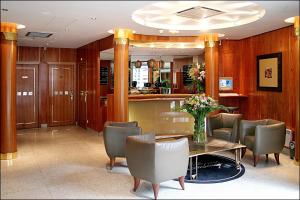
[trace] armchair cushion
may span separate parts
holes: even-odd
[[[218,129],[214,129],[213,132],[213,137],[220,139],[221,139],[225,140],[230,141],[230,140],[232,134],[232,130],[233,132],[232,128],[220,128]]]
[[[219,114],[207,117],[208,131],[208,135],[211,136],[221,139],[236,143],[239,141],[239,123],[242,116],[241,114],[240,114],[219,113]]]

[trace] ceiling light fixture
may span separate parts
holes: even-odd
[[[247,24],[258,20],[265,15],[265,9],[258,4],[250,1],[243,2],[225,1],[221,1],[217,4],[213,1],[169,1],[167,2],[160,2],[151,4],[133,12],[132,18],[136,23],[153,28],[171,30],[209,30],[227,28]]]
[[[299,37],[299,16],[293,16],[295,17],[291,17],[284,20],[286,23],[292,23],[294,24],[295,34],[295,35]]]
[[[180,32],[177,30],[169,30],[170,33],[175,34]]]
[[[26,26],[22,24],[17,24],[17,29],[22,29],[26,28]]]
[[[159,33],[163,33],[165,31],[161,29],[160,31],[159,29]]]

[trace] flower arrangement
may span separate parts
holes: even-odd
[[[189,71],[189,75],[192,79],[195,84],[197,89],[197,93],[201,93],[204,92],[205,86],[205,64],[203,63],[201,64],[193,64]]]
[[[226,106],[220,105],[215,100],[210,97],[206,96],[203,94],[196,94],[198,95],[193,95],[185,100],[183,104],[180,106],[179,110],[183,112],[187,112],[193,116],[195,121],[194,124],[194,131],[193,140],[197,142],[198,143],[204,143],[206,142],[205,123],[205,118],[207,114],[213,111],[220,109],[227,110]]]

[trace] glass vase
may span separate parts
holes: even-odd
[[[201,144],[199,145],[203,144],[204,145],[207,141],[205,126],[205,114],[204,116],[200,116],[195,118],[194,125],[194,130],[193,141],[197,144]]]

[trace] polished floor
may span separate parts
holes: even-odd
[[[120,165],[111,171],[107,169],[108,159],[105,152],[102,136],[90,130],[85,130],[75,126],[42,129],[35,129],[18,131],[18,156],[16,160],[10,161],[1,161],[1,199],[9,198],[34,199],[40,199],[45,198],[49,199],[68,198],[76,199],[85,198],[91,199],[95,198],[99,199],[120,198],[153,198],[152,188],[150,184],[146,182],[142,182],[140,188],[135,192],[132,191],[132,187],[133,181],[126,166],[125,159],[118,159]],[[215,199],[219,198],[224,199],[261,198],[276,199],[299,198],[299,167],[293,164],[287,155],[281,155],[281,165],[277,166],[272,154],[269,158],[269,162],[265,162],[264,157],[255,169],[252,165],[252,158],[249,151],[243,160],[246,170],[245,174],[240,178],[229,182],[213,184],[190,184],[186,183],[186,188],[183,192],[177,182],[172,180],[161,184],[159,198],[180,199],[186,198],[207,199]]]

